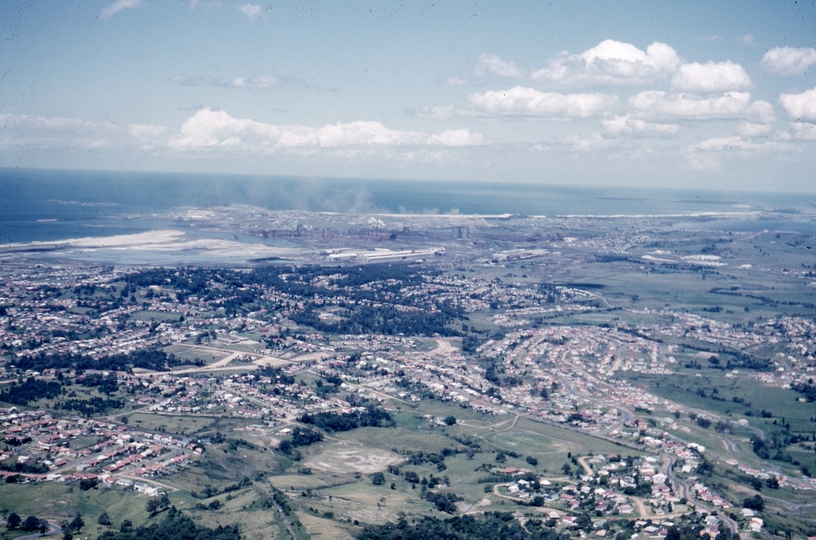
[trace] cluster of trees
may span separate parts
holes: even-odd
[[[249,273],[224,269],[190,268],[176,269],[150,269],[122,278],[129,290],[154,285],[173,290],[181,302],[192,294],[206,301],[220,299],[225,315],[229,316],[263,307],[282,307],[265,305],[270,301],[260,300],[264,289],[274,289],[286,295],[299,298],[312,298],[316,295],[329,298],[341,296],[354,300],[349,319],[342,324],[349,329],[332,328],[343,333],[360,333],[351,329],[361,325],[364,333],[431,333],[444,331],[444,323],[432,327],[428,324],[448,320],[459,313],[456,309],[434,305],[436,311],[446,312],[444,316],[422,314],[408,315],[402,312],[389,313],[383,319],[375,316],[380,310],[360,305],[361,300],[380,303],[392,303],[403,287],[417,286],[425,282],[428,276],[439,272],[403,265],[373,265],[339,268],[316,266],[286,267],[276,265],[256,268]],[[323,323],[311,312],[313,306],[309,303],[304,313],[298,313],[299,323],[322,328]],[[328,278],[330,284],[338,287],[325,288],[314,284],[319,278]],[[416,296],[411,303],[428,301]]]
[[[240,447],[242,447],[251,450],[256,450],[259,448],[250,442],[240,438],[232,439],[234,438],[228,438],[224,440],[227,444],[230,450],[236,451]]]
[[[482,344],[482,340],[475,336],[470,335],[466,335],[463,339],[462,344],[462,348],[463,352],[470,354],[475,354],[478,347]]]
[[[413,489],[417,483],[423,485],[423,493],[428,489],[433,489],[442,484],[449,486],[450,484],[450,480],[448,476],[440,478],[430,474],[428,478],[422,476],[421,481],[417,474],[411,471],[405,471],[405,480],[412,484]]]
[[[768,443],[761,437],[754,435],[751,439],[751,444],[753,448],[755,454],[763,459],[770,459],[771,455],[771,451],[768,447]]]
[[[417,452],[407,452],[407,463],[413,465],[421,465],[424,463],[430,463],[437,466],[437,470],[441,472],[447,468],[443,461],[447,457],[464,452],[462,449],[453,449],[445,447],[437,453],[426,453],[421,451]],[[467,450],[468,455],[472,455],[472,449]]]
[[[512,387],[521,385],[525,382],[521,377],[515,376],[507,376],[505,373],[505,368],[499,363],[494,360],[487,367],[484,376],[486,380],[499,387]],[[546,400],[549,396],[549,392],[547,388],[543,388],[540,390],[533,388],[530,395],[540,397]],[[496,388],[490,388],[487,393],[493,396],[496,392]],[[549,390],[553,391],[557,390],[557,383],[553,383]]]
[[[49,531],[50,526],[47,520],[39,518],[33,515],[29,516],[24,520],[16,513],[10,513],[7,518],[7,530],[20,530],[28,532],[38,531],[41,535],[45,535]],[[63,538],[66,540],[71,540],[74,533],[79,533],[85,524],[80,513],[77,513],[71,521],[65,520],[59,524],[63,530]]]
[[[94,373],[92,374],[88,374],[78,379],[77,382],[84,387],[93,388],[97,388],[98,391],[109,396],[118,391],[119,388],[116,375],[111,372],[107,377],[99,373]]]
[[[95,359],[86,355],[70,353],[39,354],[34,356],[23,356],[14,360],[14,365],[17,369],[40,371],[47,369],[99,370],[122,371],[130,371],[133,367],[159,371],[165,371],[172,367],[183,363],[173,355],[156,348],[147,348],[124,354],[110,355]]]
[[[437,511],[444,512],[450,514],[454,514],[456,510],[455,503],[464,499],[453,493],[436,493],[429,491],[424,491],[424,499],[433,504]]]
[[[124,407],[125,402],[123,400],[97,397],[92,397],[86,400],[78,399],[69,399],[55,405],[55,408],[60,409],[75,411],[87,417],[99,414],[105,414],[111,409],[118,409]]]
[[[696,420],[697,425],[702,428],[704,429],[708,429],[712,423],[712,422],[709,418],[702,416],[698,416]]]
[[[272,487],[272,498],[264,497],[256,499],[252,504],[250,508],[258,508],[268,510],[276,507],[285,515],[287,520],[291,523],[296,530],[302,530],[302,524],[299,520],[295,511],[288,497],[276,488]]]
[[[180,512],[176,511],[171,507],[166,519],[160,523],[144,527],[123,527],[118,531],[106,531],[99,538],[103,540],[158,540],[173,539],[196,540],[242,540],[238,525],[219,526],[213,529],[196,525],[192,519]]]
[[[295,377],[284,372],[279,368],[272,368],[267,366],[257,372],[259,376],[270,377],[274,383],[278,383],[286,385],[291,385],[295,383]]]
[[[445,303],[417,295],[409,298],[402,297],[401,290],[405,287],[417,286],[426,282],[427,276],[439,273],[404,265],[369,265],[343,268],[312,266],[292,267],[270,266],[255,269],[250,273],[200,269],[205,276],[193,277],[188,269],[186,275],[168,276],[168,271],[152,270],[152,279],[146,280],[144,275],[139,281],[178,289],[175,294],[196,294],[206,300],[218,297],[224,300],[220,305],[228,316],[259,307],[260,287],[275,289],[287,295],[303,299],[316,297],[331,298],[341,296],[354,301],[346,305],[342,321],[331,323],[320,320],[315,310],[321,303],[306,302],[303,310],[294,312],[291,317],[296,323],[313,327],[318,331],[355,334],[366,333],[429,335],[436,333],[454,336],[459,334],[445,325],[463,315],[459,309]],[[412,312],[399,311],[389,304],[403,303],[424,309]],[[328,277],[331,289],[314,285],[315,280]],[[207,287],[207,282],[221,284],[223,288]],[[374,309],[364,301],[381,304]],[[188,282],[187,288],[181,287],[183,280]],[[206,285],[199,290],[194,290],[202,283]]]
[[[524,480],[531,484],[531,488],[537,491],[540,487],[538,476],[535,473],[529,472],[519,476],[506,474],[502,474],[489,465],[485,467],[491,474],[487,476],[479,478],[476,482],[481,484],[486,483],[502,483],[511,482],[517,480]],[[565,463],[566,468],[570,466]]]
[[[652,489],[652,485],[648,483],[643,482],[639,482],[635,487],[628,486],[623,490],[625,495],[632,496],[636,496],[645,497],[651,494]]]
[[[201,510],[211,510],[215,511],[220,509],[224,505],[219,499],[214,499],[210,503],[206,505],[202,503],[197,503],[195,506],[196,509]]]
[[[319,442],[323,440],[323,435],[316,431],[307,428],[295,427],[292,433],[291,444],[296,447],[307,446]]]
[[[16,461],[14,464],[0,463],[0,470],[11,472],[35,474],[46,474],[49,470],[45,464],[29,461],[23,463]],[[9,476],[6,481],[8,483],[13,483],[18,478]]]
[[[699,540],[702,529],[702,526],[698,524],[676,524],[669,528],[665,537],[665,540]],[[724,527],[717,535],[714,540],[732,540],[731,531]],[[736,532],[734,538],[739,538],[738,532],[737,534]]]
[[[779,461],[792,462],[793,460],[790,454],[783,451],[786,446],[799,442],[800,438],[795,435],[791,435],[787,432],[782,433],[778,432],[772,432],[769,439],[764,439],[756,435],[751,437],[752,449],[757,456],[763,459],[771,459]],[[771,451],[775,449],[777,450],[772,455]]]
[[[152,497],[147,501],[146,506],[146,510],[151,517],[153,517],[159,513],[171,507],[169,499],[166,493],[162,493],[160,497]]]
[[[369,406],[363,411],[357,411],[347,414],[340,414],[328,412],[322,412],[314,414],[304,414],[300,419],[301,422],[313,425],[330,433],[347,431],[361,427],[392,427],[396,424],[390,414],[385,410],[375,406]]]
[[[7,518],[7,530],[22,530],[28,532],[38,531],[42,534],[45,534],[49,529],[49,524],[45,519],[41,519],[33,515],[29,516],[24,520],[17,513],[10,513]]]
[[[23,445],[28,443],[32,441],[32,438],[28,436],[25,436],[21,438],[14,436],[8,436],[2,440],[3,443],[14,447]]]
[[[371,475],[371,480],[373,485],[384,485],[385,483],[385,477],[383,473],[381,472],[377,472]]]
[[[302,311],[295,312],[290,316],[293,321],[301,325],[309,326],[321,332],[342,334],[429,335],[436,333],[447,336],[456,336],[460,335],[457,331],[446,326],[459,315],[453,310],[405,311],[399,310],[392,306],[382,305],[375,307],[355,304],[345,311],[342,320],[332,323],[320,319],[317,312],[309,305]]]
[[[795,391],[801,394],[806,398],[807,402],[812,402],[816,401],[816,387],[812,384],[799,383],[791,385],[791,388]]]
[[[199,498],[209,498],[220,494],[233,492],[251,486],[252,482],[250,478],[245,476],[240,480],[242,481],[227,486],[220,490],[212,486],[208,485],[199,493],[192,492],[192,496]]]
[[[468,516],[454,517],[443,520],[433,517],[426,517],[414,523],[409,523],[404,518],[395,523],[390,522],[383,525],[367,525],[358,536],[358,540],[424,540],[433,539],[456,540],[565,540],[570,537],[566,534],[559,534],[554,528],[546,526],[538,520],[529,520],[524,527],[508,512],[487,512],[481,516]]]
[[[273,287],[285,293],[300,297],[311,297],[316,292],[323,296],[344,296],[356,300],[385,301],[399,294],[402,288],[407,287],[418,286],[426,282],[426,276],[437,275],[441,272],[404,265],[393,264],[391,265],[361,265],[352,267],[336,268],[317,266],[305,266],[289,268],[283,268],[279,266],[270,266],[256,269],[248,278],[259,284]],[[312,285],[316,278],[329,277],[329,285],[337,285],[337,289],[318,288]],[[282,279],[281,274],[287,274],[286,279]]]
[[[29,377],[24,381],[20,383],[13,383],[0,393],[0,400],[5,402],[23,406],[27,405],[30,401],[36,401],[40,399],[52,399],[60,395],[62,391],[62,386],[57,382],[48,382],[41,380],[37,380],[33,377]]]
[[[79,486],[82,491],[87,491],[94,488],[99,484],[99,480],[96,478],[84,478],[80,480]]]
[[[297,427],[293,430],[291,440],[285,440],[280,443],[278,450],[282,453],[300,460],[300,455],[295,448],[313,444],[323,440],[323,436],[320,432],[307,428]]]
[[[757,511],[762,511],[764,508],[764,499],[759,495],[755,495],[755,496],[744,499],[742,507]]]
[[[60,525],[63,530],[63,540],[72,540],[74,534],[78,534],[85,525],[85,523],[80,513],[77,513],[73,519],[70,522],[66,520],[62,521]]]
[[[771,361],[767,359],[755,357],[740,351],[736,351],[721,349],[716,351],[710,351],[718,354],[717,363],[711,363],[709,366],[715,369],[728,370],[740,368],[745,369],[749,369],[759,371],[767,371],[772,365]],[[722,362],[724,356],[725,363]]]

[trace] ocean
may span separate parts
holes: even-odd
[[[240,204],[257,206],[271,210],[298,210],[371,213],[454,213],[487,215],[506,214],[555,216],[576,215],[676,215],[678,224],[692,228],[716,228],[730,230],[791,230],[816,235],[816,228],[810,218],[801,219],[803,213],[816,213],[816,196],[808,194],[708,191],[499,183],[482,183],[268,176],[21,169],[0,169],[0,244],[46,241],[137,233],[156,227],[155,219],[149,225],[133,218],[161,214],[180,207],[207,207]],[[685,221],[679,216],[710,212],[748,212],[775,211],[775,219],[746,221],[729,219],[703,223]],[[788,220],[785,215],[798,217]]]

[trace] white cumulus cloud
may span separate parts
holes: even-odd
[[[707,93],[717,92],[742,91],[750,88],[752,83],[747,73],[741,65],[729,61],[720,63],[709,62],[705,64],[691,63],[681,65],[673,75],[671,83],[674,88],[681,91]]]
[[[543,92],[530,88],[518,86],[507,90],[491,91],[480,94],[471,94],[468,99],[471,114],[504,117],[538,117],[561,118],[586,118],[600,116],[614,108],[617,103],[617,97],[599,93],[566,94],[550,92]],[[467,114],[467,110],[459,112]]]
[[[584,86],[601,85],[632,84],[636,85],[649,83],[666,77],[675,71],[681,60],[673,48],[666,44],[657,42],[651,44],[644,51],[631,44],[608,39],[580,54],[569,55],[565,50],[546,67],[533,73],[532,78],[539,81],[559,84]]]
[[[779,99],[783,108],[791,119],[800,121],[805,120],[816,121],[816,88],[801,93],[793,94],[781,94]]]
[[[0,119],[0,149],[24,146],[32,148],[97,148],[121,139],[122,134],[117,126],[108,122],[90,122],[77,119],[60,117],[46,117],[30,115],[21,115],[1,114]]]
[[[794,48],[786,46],[774,48],[766,52],[761,63],[762,67],[768,72],[784,77],[788,77],[805,74],[812,65],[816,64],[816,49],[812,48]]]
[[[771,132],[771,126],[768,124],[761,124],[749,122],[741,122],[737,127],[737,132],[740,136],[748,138],[766,135]]]
[[[715,152],[730,151],[738,151],[761,152],[781,149],[782,145],[777,142],[769,141],[757,143],[748,139],[744,139],[740,136],[731,136],[727,137],[715,138],[708,139],[692,147],[692,150],[699,151]]]
[[[812,141],[816,140],[816,124],[799,122],[794,122],[790,124],[789,129],[784,133],[785,139],[792,139],[808,141]]]
[[[629,115],[617,116],[611,119],[602,120],[602,124],[605,130],[612,135],[631,134],[653,136],[666,136],[675,134],[679,131],[680,126],[673,124],[664,124],[647,122],[641,119],[635,118]]]
[[[171,78],[170,81],[183,86],[212,86],[224,88],[230,88],[254,90],[264,90],[276,88],[291,87],[318,88],[315,86],[295,77],[285,76],[280,76],[268,74],[262,74],[252,77],[236,76],[231,78],[206,76],[182,76],[178,75]]]
[[[116,1],[104,8],[99,14],[99,18],[106,19],[110,18],[115,14],[126,9],[129,9],[137,7],[142,4],[142,0],[116,0]]]
[[[681,93],[677,94],[670,94],[664,91],[651,90],[639,93],[629,98],[628,105],[639,117],[654,119],[681,119],[700,120],[723,119],[738,119],[753,120],[761,122],[771,122],[774,118],[772,104],[762,101],[756,101],[752,102],[750,94],[746,92],[727,92],[722,95],[705,97],[694,94]]]
[[[332,124],[317,128],[298,125],[276,125],[231,117],[226,112],[209,109],[203,109],[184,122],[178,136],[169,142],[172,149],[227,148],[252,152],[269,152],[285,149],[308,148],[337,148],[403,146],[439,146],[454,147],[480,144],[482,137],[466,129],[448,130],[438,134],[392,130],[375,121],[362,121]]]
[[[721,170],[723,158],[739,158],[744,159],[772,152],[784,151],[786,143],[777,141],[766,140],[761,142],[756,142],[738,135],[733,136],[710,138],[688,148],[684,154],[691,168],[698,170]]]
[[[163,126],[146,124],[132,124],[128,126],[131,136],[138,139],[154,139],[160,136],[166,132],[167,128]]]
[[[614,140],[604,138],[600,133],[591,133],[590,135],[585,137],[579,136],[568,136],[563,139],[562,144],[568,146],[573,150],[577,152],[591,152],[608,149],[616,145],[616,141]]]
[[[235,8],[246,16],[250,19],[253,19],[257,17],[260,17],[262,9],[260,5],[250,4],[252,3],[248,3],[240,6],[235,6]]]
[[[518,78],[526,76],[526,72],[518,67],[513,61],[505,61],[496,55],[486,54],[482,54],[479,58],[473,74],[478,77]]]

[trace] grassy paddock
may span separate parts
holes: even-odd
[[[107,529],[97,525],[98,516],[103,512],[107,512],[111,519],[114,527],[118,527],[124,519],[129,519],[137,526],[146,523],[149,517],[144,507],[148,498],[133,490],[121,487],[109,488],[96,488],[86,491],[80,490],[77,484],[64,484],[49,482],[35,484],[3,484],[0,488],[0,508],[16,513],[24,519],[30,515],[57,521],[70,520],[79,512],[86,524],[82,532],[93,536]]]

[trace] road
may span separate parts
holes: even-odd
[[[591,466],[586,463],[586,460],[588,456],[583,456],[578,458],[578,460],[577,460],[584,470],[587,475],[592,475],[594,474],[592,469]]]
[[[662,453],[661,457],[663,460],[663,472],[676,487],[674,492],[682,499],[686,499],[688,505],[696,510],[701,510],[710,514],[717,513],[717,517],[729,528],[732,534],[739,533],[739,528],[738,524],[719,509],[711,507],[694,499],[691,495],[689,486],[685,481],[675,476],[673,472],[676,461],[676,457],[671,454]]]

